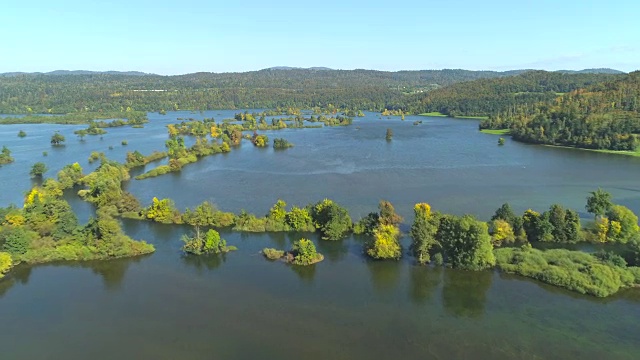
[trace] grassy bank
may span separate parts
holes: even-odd
[[[483,129],[479,131],[486,134],[501,135],[508,135],[510,134],[510,130],[508,129],[499,129],[495,130],[489,129]]]
[[[451,116],[437,112],[430,112],[428,113],[424,113],[418,114],[419,116],[440,117],[447,117],[463,119],[477,119],[481,120],[488,119],[488,116]]]
[[[574,147],[567,146],[555,145],[541,144],[544,146],[559,148],[564,148],[577,150],[597,152],[602,153],[622,155],[638,157],[640,157],[640,147],[634,151],[621,151],[602,149],[590,149]]]

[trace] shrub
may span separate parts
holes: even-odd
[[[624,260],[615,254],[601,253],[594,256],[583,252],[558,249],[544,251],[523,247],[523,249],[505,248],[495,250],[497,266],[503,271],[529,277],[557,286],[581,293],[601,297],[605,297],[615,293],[622,288],[630,286],[640,280],[638,268],[627,268]]]
[[[402,250],[398,240],[400,233],[398,228],[393,225],[379,225],[379,227],[374,230],[374,235],[372,240],[368,242],[366,252],[369,256],[375,259],[399,259],[402,254]]]
[[[276,260],[281,258],[284,256],[285,252],[281,250],[279,250],[272,248],[263,248],[262,253],[267,259],[272,260]]]
[[[301,240],[295,241],[293,245],[292,250],[289,254],[294,257],[289,261],[295,265],[311,265],[321,261],[324,259],[323,255],[317,253],[314,243],[310,240],[302,238]]]
[[[0,278],[2,278],[11,268],[13,264],[12,259],[10,254],[5,252],[0,252]]]

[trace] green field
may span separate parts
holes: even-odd
[[[423,116],[440,117],[448,117],[448,116],[439,112],[430,112],[428,113],[423,113],[419,114],[419,116]]]
[[[640,157],[640,147],[634,151],[618,151],[614,150],[598,149],[590,149],[574,147],[567,146],[551,145],[542,145],[544,146],[555,147],[572,149],[589,151],[596,152],[612,154],[623,155],[629,156]]]
[[[509,129],[495,129],[497,130],[489,129],[483,129],[479,131],[486,134],[501,135],[509,135],[510,131]]]
[[[482,120],[484,119],[488,119],[488,116],[456,116],[454,117],[443,114],[439,112],[431,112],[427,113],[422,113],[417,115],[421,116],[440,117],[448,117],[464,119],[478,119]]]

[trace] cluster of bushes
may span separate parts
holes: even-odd
[[[242,211],[237,217],[235,223],[234,230],[254,232],[273,231],[296,231],[313,232],[317,229],[323,234],[323,238],[327,240],[338,240],[345,236],[351,228],[351,220],[348,214],[347,210],[330,200],[326,199],[315,204],[310,204],[303,208],[294,206],[290,211],[286,210],[287,204],[282,200],[278,200],[264,217],[258,218],[254,215]]]
[[[154,251],[153,246],[143,242],[134,241],[125,235],[115,217],[118,212],[118,208],[107,200],[114,197],[98,195],[89,189],[86,196],[98,205],[97,216],[89,221],[87,225],[80,226],[70,206],[62,197],[63,189],[75,180],[65,184],[52,179],[46,179],[41,187],[35,187],[27,194],[22,208],[12,207],[0,208],[0,249],[9,254],[12,262],[36,263],[63,260],[95,260],[146,254]],[[60,172],[64,174],[69,173],[74,174],[78,172],[77,166],[71,165]],[[3,262],[7,262],[6,256]]]
[[[130,169],[137,167],[143,166],[151,162],[155,161],[160,160],[167,157],[169,155],[165,152],[153,151],[149,156],[145,156],[137,150],[133,152],[127,152],[125,163],[126,167]]]
[[[219,233],[212,229],[209,230],[203,235],[200,230],[199,226],[195,226],[196,232],[191,236],[183,235],[182,240],[184,244],[182,249],[185,253],[195,255],[218,254],[236,250],[238,249],[233,246],[227,246],[226,241],[220,237]]]
[[[261,135],[257,134],[257,132],[254,132],[252,139],[251,137],[251,142],[257,147],[264,147],[268,146],[269,142],[268,136],[263,134]]]
[[[398,225],[404,220],[395,211],[393,206],[390,202],[382,200],[379,204],[379,213],[370,213],[354,225],[354,233],[359,234],[365,234],[371,238],[366,244],[365,249],[366,254],[375,259],[399,259],[402,254],[402,249],[399,242],[400,232]]]
[[[291,250],[287,252],[271,248],[266,248],[262,250],[262,254],[269,260],[274,260],[283,259],[285,262],[296,265],[305,266],[312,265],[321,261],[325,258],[323,255],[317,252],[316,248],[313,242],[310,240],[302,238],[294,242]]]
[[[561,249],[548,250],[544,251],[533,249],[529,244],[519,248],[504,248],[495,250],[495,254],[498,268],[506,272],[513,273],[532,278],[557,286],[563,287],[576,292],[602,297],[612,295],[622,288],[628,287],[640,283],[640,267],[627,267],[626,262],[620,256],[604,253],[593,255],[584,252]]]
[[[198,137],[195,144],[189,148],[185,146],[183,137],[177,135],[177,130],[172,130],[173,128],[169,125],[170,138],[165,144],[168,150],[165,156],[169,156],[169,161],[168,165],[161,165],[144,173],[136,177],[137,181],[165,174],[171,172],[175,172],[180,171],[186,164],[197,162],[199,158],[215,154],[228,152],[231,150],[227,141],[220,144],[216,141],[210,141],[205,137]],[[165,157],[159,153],[155,153],[144,159],[133,152],[131,156],[127,155],[127,163],[131,158],[131,164],[143,164]]]
[[[6,252],[0,252],[0,279],[12,268],[13,264],[13,262],[10,254]]]
[[[106,157],[104,153],[102,152],[92,151],[94,152],[91,152],[89,157],[88,160],[89,163],[92,163],[99,160],[101,162],[106,160]]]
[[[497,210],[490,223],[490,231],[495,245],[508,244],[518,241],[572,243],[583,241],[602,243],[617,243],[626,244],[639,234],[638,218],[631,210],[626,207],[612,203],[610,194],[600,189],[591,193],[587,200],[586,210],[595,216],[594,222],[583,228],[578,213],[573,210],[564,208],[557,204],[552,205],[549,210],[541,214],[530,209],[525,211],[521,217],[515,215],[509,204],[504,204]]]
[[[280,199],[274,204],[266,215],[262,217],[258,217],[243,210],[238,215],[218,210],[215,206],[205,201],[193,210],[187,209],[181,214],[171,199],[159,199],[154,197],[151,205],[135,213],[127,213],[123,215],[132,218],[145,219],[168,224],[187,224],[219,228],[233,226],[233,230],[251,232],[263,232],[270,231],[277,232],[290,231],[311,232],[320,231],[324,240],[338,240],[343,238],[352,230],[352,222],[347,210],[331,200],[325,199],[315,204],[310,204],[305,207],[298,207],[294,206],[287,212],[287,203]]]
[[[273,148],[277,150],[284,149],[286,149],[294,146],[294,145],[283,138],[275,138],[273,142]]]
[[[1,151],[0,152],[0,165],[6,164],[10,163],[14,161],[13,157],[11,157],[11,151],[5,146],[3,146]]]

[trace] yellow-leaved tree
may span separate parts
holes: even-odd
[[[371,257],[375,259],[400,259],[402,252],[398,239],[400,234],[399,229],[393,225],[387,225],[381,224],[375,229],[373,239],[368,244],[366,253]]]

